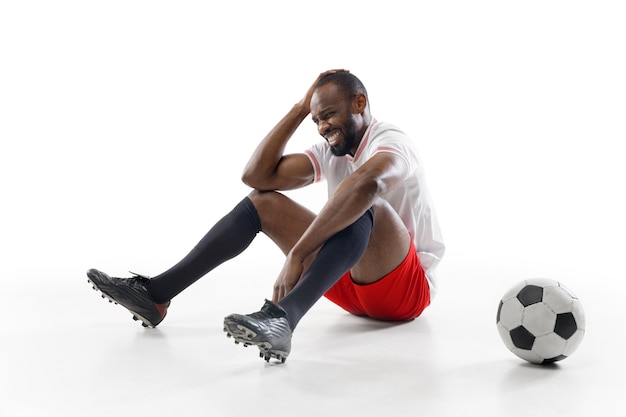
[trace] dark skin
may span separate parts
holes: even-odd
[[[242,180],[255,190],[249,196],[258,211],[264,233],[274,241],[287,257],[274,285],[272,300],[277,302],[290,292],[325,241],[358,219],[372,206],[375,210],[373,230],[364,255],[351,270],[353,280],[360,284],[373,283],[390,272],[403,261],[410,247],[409,233],[396,212],[380,197],[399,185],[405,176],[407,167],[401,157],[391,153],[380,153],[371,158],[351,175],[345,178],[317,215],[277,191],[296,189],[312,184],[314,180],[314,170],[307,156],[303,153],[284,155],[286,144],[301,124],[310,114],[320,133],[337,152],[354,155],[372,118],[366,96],[362,94],[348,98],[332,82],[315,90],[318,80],[327,73],[346,70],[332,70],[321,74],[298,103],[281,119],[256,148],[244,170]]]

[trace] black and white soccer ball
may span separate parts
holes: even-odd
[[[581,302],[574,294],[558,281],[546,278],[535,278],[522,281],[510,288],[503,296],[499,304],[497,312],[497,326],[499,334],[507,348],[517,356],[531,363],[540,364],[552,363],[569,357],[578,347],[585,333],[585,316]]]

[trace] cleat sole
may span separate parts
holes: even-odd
[[[139,314],[131,310],[124,306],[122,307],[126,308],[133,316],[133,320],[142,322],[142,326],[146,328],[154,328],[156,327],[148,320]],[[118,303],[103,292],[99,289],[95,283],[88,278],[87,282],[88,281],[96,291],[100,292],[102,298],[107,300],[111,303],[118,305]]]
[[[248,328],[238,323],[230,322],[226,322],[223,330],[226,334],[227,338],[233,338],[235,344],[239,345],[240,344],[246,347],[253,345],[257,346],[259,350],[259,357],[268,362],[273,358],[283,364],[290,353],[274,349],[273,347],[268,341],[261,341],[253,340],[258,337],[255,332]]]

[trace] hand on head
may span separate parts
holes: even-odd
[[[310,104],[311,98],[314,92],[317,85],[322,78],[329,74],[343,72],[350,72],[346,69],[331,69],[333,70],[328,70],[321,73],[319,75],[309,89],[300,103],[301,105],[305,106],[308,111],[310,111]]]

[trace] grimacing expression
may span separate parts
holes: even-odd
[[[311,102],[311,113],[313,121],[317,125],[319,134],[325,138],[329,144],[332,153],[336,156],[343,156],[354,152],[358,143],[356,128],[351,109],[352,107],[352,100],[347,98],[344,93],[337,88],[332,82],[317,89],[313,95]]]

